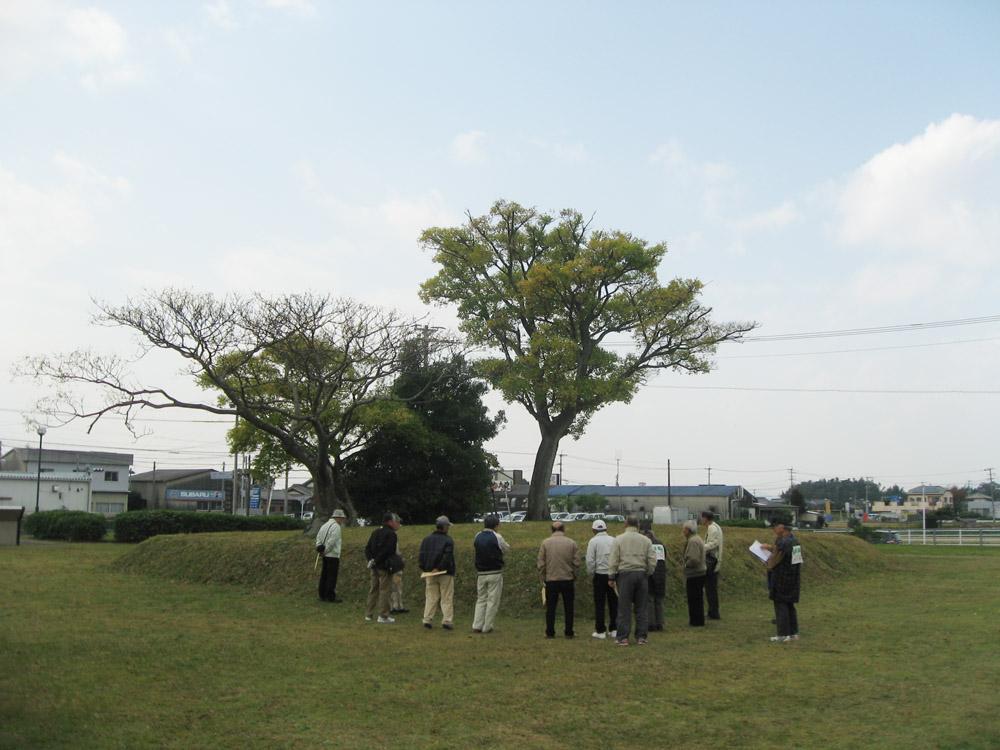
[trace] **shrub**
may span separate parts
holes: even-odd
[[[135,544],[153,536],[168,534],[201,533],[235,531],[301,530],[303,526],[302,521],[284,516],[243,516],[221,513],[212,513],[191,511],[152,510],[121,513],[114,520],[115,541]]]
[[[767,528],[768,524],[763,519],[728,519],[724,520],[719,520],[718,522],[721,526],[750,528]]]
[[[38,512],[27,516],[24,523],[24,531],[39,539],[53,539],[77,542],[82,541],[98,542],[102,540],[107,530],[107,523],[104,516],[87,512],[58,510]]]

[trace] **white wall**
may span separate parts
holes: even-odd
[[[90,511],[90,485],[85,475],[70,476],[59,474],[48,474],[42,473],[39,496],[39,511],[64,509],[71,510]],[[0,506],[24,506],[27,514],[35,512],[36,476],[25,474],[17,478],[10,473],[2,473],[0,477]]]

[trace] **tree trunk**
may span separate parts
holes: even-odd
[[[548,492],[552,472],[562,435],[557,431],[548,431],[541,429],[541,440],[536,455],[529,488],[527,520],[549,520]]]
[[[344,479],[344,466],[342,461],[339,456],[334,461],[332,471],[333,482],[336,496],[339,500],[348,518],[348,525],[355,525],[357,520],[357,513],[350,496],[350,493]]]

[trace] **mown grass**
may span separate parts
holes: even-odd
[[[269,592],[315,597],[315,555],[311,538],[295,532],[238,533],[158,536],[134,547],[115,564],[117,570],[192,582],[234,584]],[[528,615],[542,611],[536,561],[538,546],[549,533],[548,523],[506,524],[500,529],[513,548],[506,558],[504,600],[507,611]],[[802,538],[809,563],[805,571],[806,585],[821,586],[845,576],[864,574],[881,566],[881,559],[873,546],[847,535],[805,534]],[[758,596],[765,582],[763,565],[746,550],[754,539],[771,540],[768,530],[730,528],[725,531],[726,550],[719,584],[723,597]],[[345,529],[338,593],[346,598],[361,602],[367,590],[369,577],[362,551],[371,529]],[[481,527],[465,524],[451,527],[456,549],[456,611],[470,613],[476,595],[472,540]],[[654,530],[667,547],[669,564],[668,601],[679,607],[684,593],[679,562],[683,544],[679,526],[659,526]],[[404,590],[423,591],[416,562],[419,543],[432,527],[404,527],[399,531],[400,549],[408,564],[404,572]],[[582,575],[577,584],[581,613],[589,617],[592,611],[592,591],[589,577]],[[583,556],[592,533],[588,524],[569,524],[567,533],[578,541]]]
[[[879,572],[832,579],[803,590],[801,642],[784,646],[769,644],[771,610],[763,592],[723,600],[724,620],[700,631],[686,628],[676,605],[668,610],[668,629],[642,648],[623,649],[587,638],[544,640],[539,616],[512,617],[506,601],[495,634],[475,637],[460,614],[457,631],[423,630],[415,614],[403,615],[394,626],[363,625],[360,604],[324,605],[297,594],[272,594],[237,586],[193,583],[117,572],[113,563],[129,550],[119,545],[57,545],[0,550],[6,580],[0,622],[0,748],[375,748],[392,746],[426,748],[576,748],[619,747],[752,748],[774,746],[813,748],[996,748],[998,733],[995,688],[1000,681],[998,554],[916,555],[878,548]],[[420,598],[412,588],[407,597],[414,608]]]

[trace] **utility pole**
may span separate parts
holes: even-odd
[[[559,453],[559,480],[558,484],[561,485],[564,483],[563,476],[563,461],[564,453]]]
[[[671,459],[668,458],[667,463],[667,477],[668,481],[667,486],[667,493],[668,507],[672,507],[672,493],[671,470]],[[672,511],[671,513],[671,521],[672,519]]]
[[[711,486],[711,468],[710,466],[706,468],[707,472],[707,484]]]
[[[619,482],[620,476],[620,468],[621,454],[621,450],[616,450],[616,470],[615,485],[616,487],[620,486]]]
[[[993,475],[994,467],[989,467],[983,470],[988,472],[991,491],[991,520],[995,520],[997,516],[996,511],[996,496],[995,485],[993,479]]]
[[[232,488],[231,505],[230,512],[234,515],[238,513],[237,499],[239,494],[237,489],[238,485],[239,465],[239,454],[237,449],[234,444],[233,455],[233,465]],[[236,415],[235,420],[235,427],[238,428],[240,416]]]
[[[157,463],[154,459],[153,464],[153,474],[152,481],[153,487],[152,496],[155,509],[161,507],[158,501],[156,491],[157,489],[157,480],[156,476],[157,468]]]
[[[789,467],[790,486],[790,490],[794,485],[794,468]]]

